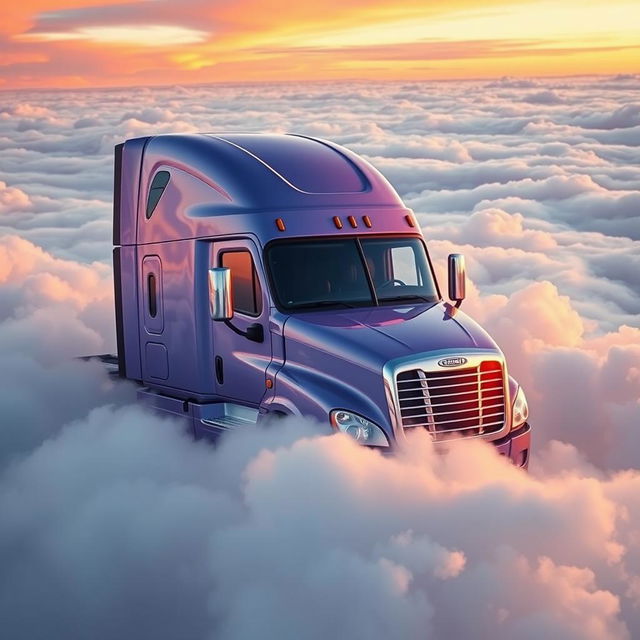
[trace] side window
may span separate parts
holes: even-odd
[[[146,218],[150,219],[170,179],[170,174],[166,171],[158,171],[155,175],[150,186],[147,201],[146,214]]]
[[[401,281],[406,285],[416,286],[422,284],[418,272],[416,259],[413,248],[409,246],[400,246],[391,248],[391,258],[393,274],[393,278]]]
[[[235,251],[228,251],[221,254],[220,262],[222,267],[227,267],[231,269],[231,277],[234,306],[234,311],[251,316],[259,316],[262,310],[262,293],[251,253],[245,249]]]

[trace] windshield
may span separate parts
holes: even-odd
[[[402,236],[379,238],[350,238],[311,240],[279,241],[272,244],[267,248],[266,259],[271,276],[276,299],[281,307],[288,310],[298,309],[332,307],[337,308],[380,305],[384,304],[436,302],[439,296],[423,243],[419,238]]]

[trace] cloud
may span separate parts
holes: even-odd
[[[547,90],[532,93],[527,95],[524,100],[533,104],[557,104],[562,101],[559,95],[554,91]]]
[[[603,638],[632,638],[640,635],[639,473],[640,384],[637,193],[640,184],[632,78],[527,81],[504,78],[501,82],[271,85],[1,94],[0,99],[0,422],[0,616],[14,638],[128,636],[133,627],[142,638],[353,637]],[[293,131],[330,138],[370,157],[416,211],[442,283],[447,253],[463,251],[467,258],[470,292],[462,307],[496,338],[529,399],[535,441],[530,475],[517,472],[480,443],[462,443],[442,457],[419,439],[398,458],[383,458],[340,437],[324,437],[328,427],[293,420],[279,426],[234,433],[217,448],[190,439],[177,425],[144,412],[135,402],[136,387],[115,380],[98,362],[73,358],[115,350],[110,259],[112,148],[124,138],[168,131]],[[527,102],[527,97],[549,92],[560,99]]]
[[[14,235],[0,237],[0,346],[3,356],[0,362],[0,403],[2,418],[0,433],[0,464],[22,452],[29,452],[73,419],[85,416],[95,406],[105,403],[121,403],[133,400],[134,390],[128,386],[118,385],[106,375],[103,364],[72,359],[78,356],[105,353],[114,351],[113,299],[110,269],[99,262],[87,265],[56,258],[29,242]]]
[[[29,208],[30,204],[29,196],[19,189],[7,186],[5,182],[0,182],[0,214],[9,211],[19,211]]]
[[[620,129],[631,128],[640,125],[640,104],[626,104],[611,113],[594,113],[575,119],[575,122],[579,123],[582,127],[597,129]]]
[[[29,240],[31,248],[16,254],[16,261],[32,265],[30,273],[8,283],[0,299],[7,321],[4,345],[25,348],[32,330],[55,329],[61,340],[38,346],[38,357],[53,362],[69,349],[65,336],[74,335],[75,354],[113,350],[111,288],[109,284],[112,147],[123,138],[172,131],[225,130],[287,131],[326,136],[370,157],[398,188],[423,225],[440,275],[447,253],[461,250],[467,255],[472,293],[464,308],[488,326],[509,355],[513,370],[529,391],[533,411],[553,423],[542,392],[559,395],[531,374],[554,349],[586,354],[586,342],[602,334],[618,335],[620,326],[636,326],[640,305],[636,284],[638,242],[634,239],[638,208],[634,200],[640,180],[635,147],[596,141],[593,129],[581,127],[581,120],[601,111],[589,108],[597,87],[608,87],[597,94],[602,107],[618,104],[617,124],[633,124],[628,94],[629,80],[544,82],[507,79],[498,83],[357,85],[339,88],[321,84],[302,87],[287,86],[195,87],[170,89],[24,95],[0,108],[0,168],[5,185],[0,230]],[[597,431],[595,416],[606,415],[609,426],[634,414],[627,402],[607,400],[588,420],[589,430]],[[532,91],[561,94],[563,104],[528,106],[522,99]],[[587,358],[597,372],[606,353],[601,351]],[[563,437],[579,445],[577,428],[565,428]],[[43,247],[51,258],[33,258],[34,245]],[[604,398],[601,382],[593,382],[593,398]],[[52,262],[54,254],[67,260],[66,271]],[[559,426],[540,427],[546,441]],[[580,367],[580,357],[566,356],[572,367]],[[595,445],[585,445],[591,457],[597,453]],[[71,277],[72,263],[79,261],[77,274]],[[82,272],[87,285],[75,284]],[[24,319],[12,310],[24,310]]]
[[[127,385],[118,384],[107,376],[102,363],[62,360],[56,363],[43,363],[37,359],[39,353],[29,354],[29,347],[39,339],[34,330],[30,343],[20,345],[26,354],[5,352],[0,367],[2,386],[0,393],[0,405],[2,409],[2,428],[0,432],[0,468],[9,461],[34,451],[71,421],[86,416],[92,409],[103,404],[121,404],[134,401],[136,391]],[[3,323],[0,328],[4,348],[8,334]],[[66,327],[73,330],[79,327],[71,325]]]
[[[547,231],[525,228],[525,217],[519,213],[510,214],[498,208],[475,210],[468,218],[464,218],[459,224],[444,225],[429,233],[432,238],[443,237],[462,244],[471,244],[475,246],[488,246],[523,249],[529,251],[544,251],[557,248],[557,242],[553,234]]]
[[[190,440],[172,423],[129,407],[97,409],[4,469],[0,494],[2,513],[0,607],[5,627],[15,639],[49,637],[58,630],[67,638],[124,636],[133,627],[140,637],[293,637],[309,639],[346,634],[355,637],[383,638],[392,633],[405,638],[437,637],[536,638],[549,633],[562,638],[630,638],[637,629],[633,612],[627,613],[633,580],[626,567],[638,560],[638,550],[630,533],[638,515],[634,509],[625,519],[620,510],[640,481],[637,473],[598,479],[575,470],[560,476],[530,477],[502,461],[489,446],[463,442],[443,457],[435,454],[426,436],[416,437],[403,456],[392,460],[360,447],[344,436],[322,437],[314,426],[291,420],[261,433],[231,435],[218,449]]]
[[[25,34],[19,39],[51,42],[81,40],[102,44],[134,44],[139,47],[167,47],[204,42],[210,35],[206,32],[197,30],[182,26],[175,26],[151,24],[146,24],[143,30],[134,25],[102,26],[86,26],[67,31],[39,31]]]
[[[7,351],[30,351],[27,346],[35,329],[48,337],[38,342],[42,355],[53,361],[60,358],[87,353],[104,353],[114,347],[112,271],[104,265],[97,263],[86,265],[56,258],[29,242],[16,236],[5,236],[0,239],[0,320],[3,324],[0,339]]]

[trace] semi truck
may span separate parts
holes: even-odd
[[[389,182],[367,161],[342,146],[306,135],[228,134],[168,134],[131,139],[115,147],[113,250],[118,374],[139,384],[139,398],[157,411],[174,415],[197,437],[216,437],[232,429],[259,427],[272,417],[305,416],[349,435],[362,445],[391,454],[411,431],[424,430],[438,443],[456,438],[479,438],[490,442],[517,466],[527,468],[531,446],[526,395],[508,371],[505,357],[489,334],[459,308],[465,296],[465,258],[458,253],[448,256],[448,302],[443,299],[424,238],[413,212],[407,208]]]

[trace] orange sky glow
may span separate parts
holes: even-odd
[[[501,0],[396,1],[358,0],[325,0],[321,3],[262,0],[23,0],[0,7],[0,88],[55,88],[157,85],[225,82],[351,80],[419,80],[514,76],[547,76],[640,72],[640,4],[635,0],[524,0],[518,3]]]

